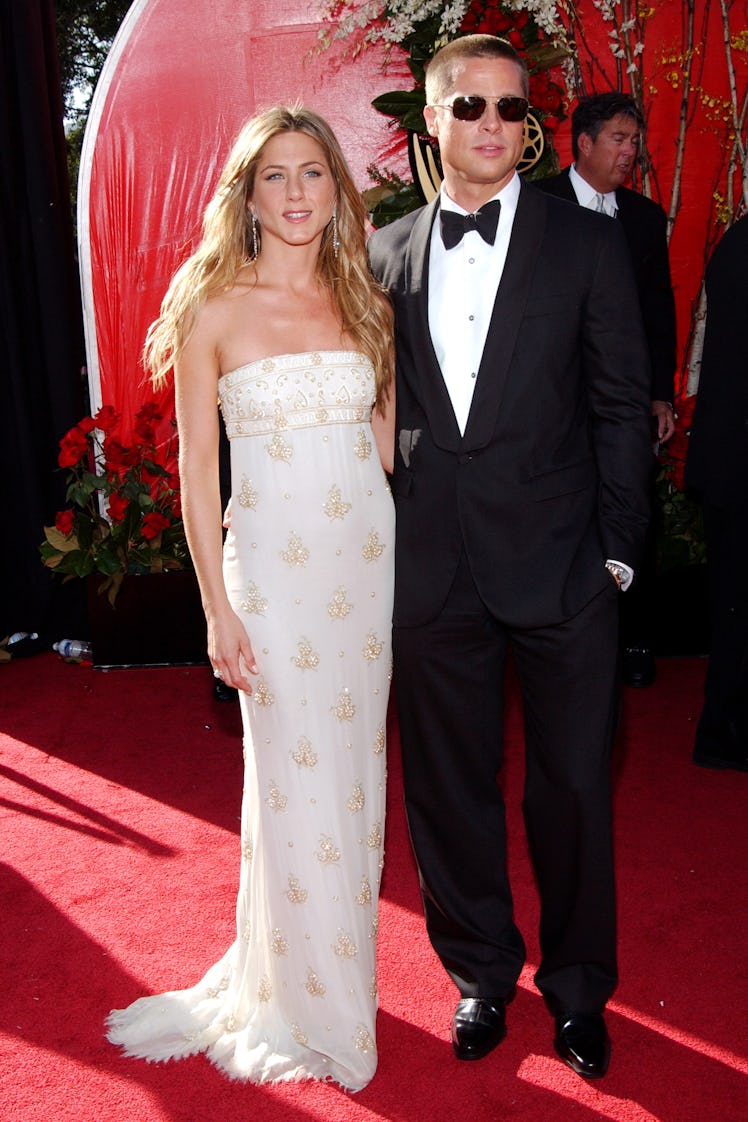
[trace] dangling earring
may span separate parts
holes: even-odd
[[[254,212],[250,210],[249,212],[251,223],[251,256],[254,262],[258,256],[258,245],[257,222]]]
[[[337,261],[340,244],[338,232],[336,209],[335,211],[334,209],[332,217],[332,241],[334,257]]]

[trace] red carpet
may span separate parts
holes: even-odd
[[[661,660],[659,681],[651,690],[626,692],[616,760],[616,817],[620,907],[621,983],[608,1017],[614,1048],[609,1076],[587,1085],[553,1057],[551,1023],[527,970],[509,1014],[508,1040],[486,1060],[467,1065],[453,1059],[447,1033],[456,994],[425,941],[415,874],[404,824],[396,733],[390,740],[390,803],[379,951],[382,1004],[378,1025],[381,1066],[372,1084],[356,1097],[316,1083],[259,1088],[228,1082],[201,1057],[161,1067],[123,1058],[103,1039],[104,1015],[145,992],[191,984],[230,944],[239,861],[237,831],[241,785],[238,709],[213,703],[207,668],[101,672],[63,663],[52,653],[0,667],[0,813],[3,825],[0,1032],[1,1122],[375,1122],[464,1122],[520,1119],[524,1122],[743,1122],[748,1116],[748,982],[746,967],[746,842],[748,838],[748,775],[698,770],[689,759],[704,670],[701,660]],[[526,937],[530,964],[537,962],[537,904],[522,831],[520,721],[514,699],[504,785],[507,793],[517,917]]]

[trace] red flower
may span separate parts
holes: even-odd
[[[151,541],[157,537],[164,529],[168,528],[171,521],[159,512],[154,511],[145,515],[141,529],[142,535],[146,540]]]
[[[78,426],[83,432],[87,434],[94,430],[97,426],[93,417],[86,417],[78,422]]]
[[[85,431],[80,425],[76,425],[63,437],[60,443],[60,452],[58,456],[58,464],[62,467],[73,467],[89,452],[89,442]]]
[[[57,513],[55,520],[55,528],[66,537],[70,535],[74,527],[75,519],[74,513],[70,508]]]
[[[129,467],[139,462],[140,456],[137,448],[123,446],[120,441],[110,437],[106,443],[106,464],[108,472],[119,473],[125,473]]]
[[[98,429],[105,433],[110,432],[115,426],[119,420],[119,416],[111,405],[104,405],[99,410],[93,419]]]
[[[126,515],[129,504],[127,498],[118,493],[114,493],[109,496],[107,510],[112,522],[117,523],[121,522]]]

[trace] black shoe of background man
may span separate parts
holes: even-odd
[[[221,679],[215,678],[213,686],[213,695],[215,700],[219,702],[234,702],[238,700],[238,690],[225,684]]]
[[[651,686],[656,680],[656,664],[654,656],[651,650],[645,647],[628,647],[623,650],[621,661],[621,674],[623,682],[630,687],[641,688]]]
[[[734,723],[729,723],[726,728],[720,729],[718,735],[711,731],[707,733],[700,729],[697,735],[692,757],[694,763],[701,767],[719,770],[735,770],[748,772],[748,733],[741,734]]]

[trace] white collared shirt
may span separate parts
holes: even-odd
[[[449,250],[444,247],[438,213],[432,229],[430,251],[428,315],[431,338],[460,431],[464,434],[499,283],[503,272],[520,191],[520,177],[515,174],[507,185],[494,197],[502,202],[496,238],[493,246],[486,243],[477,230],[467,231],[459,245]],[[448,197],[442,183],[440,202],[441,208],[463,214],[469,213]]]
[[[597,202],[598,192],[576,171],[576,165],[572,163],[569,173],[569,177],[579,205],[594,210],[598,209]],[[611,217],[616,217],[618,208],[615,191],[602,193],[603,203],[603,212]]]

